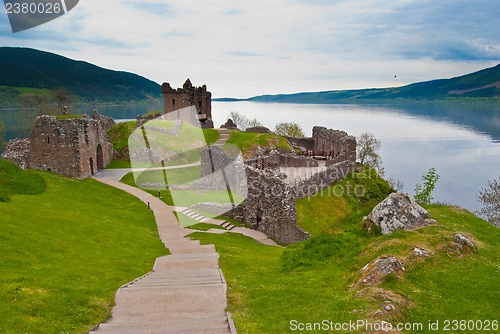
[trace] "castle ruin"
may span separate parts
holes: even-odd
[[[207,91],[206,85],[199,87],[193,86],[189,78],[187,79],[181,88],[173,89],[168,82],[164,82],[162,85],[162,91],[164,102],[164,114],[171,113],[186,107],[194,106],[196,109],[198,117],[202,127],[207,128],[213,128],[212,114],[211,109],[211,92]]]
[[[287,244],[303,241],[310,236],[297,225],[296,201],[300,199],[317,194],[337,181],[344,179],[348,174],[356,170],[356,139],[343,131],[328,129],[324,127],[313,127],[313,138],[288,138],[289,142],[298,150],[302,151],[303,155],[273,151],[253,159],[244,160],[247,183],[247,195],[243,202],[235,207],[227,207],[225,215],[248,224],[253,228],[264,233],[280,243]],[[211,146],[206,148],[201,160],[201,177],[206,176],[215,171],[222,169],[232,161],[221,147]],[[211,182],[209,177],[205,184],[192,184],[194,189],[201,190],[223,190],[225,185]],[[211,212],[221,209],[222,205],[206,203],[193,208]],[[296,173],[306,171],[306,175]],[[320,166],[317,161],[323,159]]]
[[[36,118],[34,126],[28,138],[10,140],[2,156],[24,169],[28,168],[51,171],[80,179],[88,178],[107,165],[112,160],[114,152],[112,145],[108,140],[106,133],[115,123],[112,118],[94,113],[94,118],[85,117],[67,118],[58,118],[54,116],[43,115]]]

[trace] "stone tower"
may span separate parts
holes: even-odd
[[[170,84],[166,82],[162,84],[162,92],[164,100],[164,113],[167,114],[186,107],[192,106],[196,107],[198,118],[201,123],[202,127],[209,128],[213,128],[211,108],[211,93],[207,89],[206,85],[199,87],[193,86],[189,78],[187,79],[182,88],[173,89]]]
[[[27,167],[35,169],[49,170],[79,179],[83,179],[91,176],[104,167],[110,162],[113,156],[113,148],[106,135],[107,130],[115,123],[111,118],[98,116],[93,119],[87,118],[59,119],[53,116],[38,116],[35,121],[35,125],[29,136],[29,150],[27,154]]]

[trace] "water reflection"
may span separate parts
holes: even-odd
[[[479,191],[487,186],[487,181],[500,177],[500,104],[486,103],[431,103],[356,105],[312,105],[245,102],[216,102],[212,106],[215,126],[223,124],[231,111],[239,112],[250,118],[255,118],[272,130],[277,123],[291,121],[299,123],[307,134],[311,135],[312,126],[319,125],[342,130],[358,137],[362,132],[371,132],[383,142],[381,152],[387,177],[401,180],[405,186],[404,191],[413,193],[415,185],[429,168],[435,167],[441,176],[434,193],[435,200],[460,205],[472,210],[479,209],[480,205],[476,197]],[[122,105],[78,106],[74,112],[90,114],[95,107],[101,114],[111,116],[117,119],[134,119],[138,115],[163,109],[161,105],[132,104],[134,105]],[[0,122],[5,123],[6,139],[27,136],[34,114],[33,110],[0,110]]]
[[[272,130],[277,123],[291,121],[299,123],[308,135],[315,124],[346,131],[351,134],[357,136],[364,132],[371,132],[383,142],[381,152],[387,177],[401,180],[405,186],[404,191],[413,194],[416,183],[421,182],[421,177],[430,167],[435,167],[441,177],[433,195],[435,200],[463,206],[472,211],[481,208],[476,196],[481,189],[487,186],[487,181],[500,176],[498,168],[500,164],[500,107],[495,104],[474,104],[468,113],[469,104],[418,104],[406,106],[398,105],[310,105],[239,102],[237,103],[218,103],[214,105],[215,124],[222,124],[230,111],[241,112],[249,118],[256,118]]]

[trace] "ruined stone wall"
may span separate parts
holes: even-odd
[[[25,170],[28,166],[28,157],[30,142],[28,138],[22,139],[12,139],[8,141],[5,151],[2,153],[1,157],[10,161],[21,168]]]
[[[34,127],[30,134],[29,139],[30,143],[28,157],[28,167],[35,169],[49,170],[69,176],[81,179],[89,177],[96,173],[99,169],[104,168],[111,160],[113,156],[113,149],[106,136],[106,133],[99,119],[78,118],[70,119],[58,119],[53,116],[40,116],[36,118]]]
[[[313,137],[314,146],[313,151],[318,155],[325,155],[333,159],[334,163],[346,160],[350,160],[354,162],[356,158],[356,140],[354,136],[349,136],[346,132],[338,130],[328,129],[324,127],[315,126],[313,129]]]
[[[347,160],[334,164],[328,167],[324,170],[318,172],[314,174],[309,178],[300,182],[296,186],[296,191],[297,199],[303,198],[314,195],[320,192],[325,188],[331,186],[335,182],[343,179],[350,173],[355,171],[355,163],[348,160]]]
[[[314,195],[336,182],[345,178],[349,173],[354,171],[356,166],[355,161],[356,143],[355,138],[342,131],[333,130],[315,126],[313,138],[296,139],[294,143],[309,150],[322,149],[338,152],[335,157],[327,162],[327,168],[316,172],[307,179],[299,182],[291,183],[283,181],[279,173],[271,169],[281,166],[286,167],[317,167],[318,163],[314,159],[276,151],[258,158],[245,161],[245,173],[247,178],[248,194],[244,201],[225,215],[244,222],[281,243],[286,244],[302,241],[308,238],[309,234],[297,226],[296,202],[298,199]],[[222,149],[212,148],[210,153],[207,148],[202,151],[201,158],[201,172],[203,179],[189,184],[190,188],[202,185],[214,190],[221,189],[220,182],[212,182],[209,175],[229,164],[232,160]],[[199,208],[210,211],[214,206],[224,212],[228,205],[223,206],[212,203],[201,203]]]
[[[280,166],[287,167],[318,167],[318,162],[312,158],[309,157],[299,156],[292,154],[281,154],[280,157]]]
[[[211,92],[207,91],[206,85],[199,87],[193,87],[189,79],[187,79],[182,88],[173,89],[169,83],[162,83],[162,92],[164,100],[164,113],[170,113],[183,108],[195,105],[199,119],[203,124],[213,128],[211,106]]]
[[[286,244],[302,241],[308,238],[309,234],[297,226],[296,219],[296,196],[295,189],[287,184],[277,177],[266,175],[265,171],[257,170],[247,165],[246,169],[248,184],[248,196],[239,206],[225,214],[251,225],[255,229],[261,231],[281,243]]]
[[[277,151],[273,151],[266,155],[263,155],[255,159],[251,159],[245,160],[245,164],[254,168],[263,169],[265,168],[276,169],[280,167],[317,167],[318,163],[312,158],[303,156],[299,156],[294,154],[288,153],[281,153]]]
[[[301,147],[308,151],[313,151],[314,149],[314,140],[312,137],[304,138],[298,138],[285,136],[285,137],[292,145],[297,147]]]

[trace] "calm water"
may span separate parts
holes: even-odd
[[[212,107],[215,126],[224,123],[228,114],[232,111],[240,112],[249,118],[256,118],[266,126],[272,129],[279,122],[293,121],[299,123],[307,134],[311,136],[311,128],[316,125],[343,130],[357,137],[364,132],[372,132],[382,143],[381,153],[387,178],[399,179],[404,185],[404,191],[413,194],[416,183],[421,182],[421,177],[430,167],[435,167],[441,176],[433,194],[436,201],[458,204],[471,210],[479,210],[480,204],[475,197],[479,191],[486,186],[488,180],[500,177],[500,104],[460,104],[452,103],[397,105],[315,105],[281,104],[246,102],[214,102]],[[33,111],[0,110],[0,122],[5,123],[7,139],[26,136],[29,129],[28,115],[33,115]],[[95,106],[101,114],[111,116],[117,119],[134,119],[136,115],[161,109],[162,105],[149,105],[105,106]],[[78,107],[75,112],[91,112],[92,107]]]

